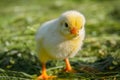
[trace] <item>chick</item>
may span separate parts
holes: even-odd
[[[65,60],[66,66],[65,71],[70,72],[68,71],[72,71],[72,68],[69,62],[69,60],[68,58],[75,56],[81,48],[85,35],[85,31],[84,27],[85,23],[85,19],[83,15],[81,13],[71,10],[73,11],[68,11],[62,14],[61,16],[57,18],[44,23],[38,30],[36,36],[36,42],[38,57],[42,64],[42,72],[40,76],[39,75],[38,80],[41,79],[53,78],[55,76],[48,76],[46,72],[46,63],[48,60],[63,59]]]

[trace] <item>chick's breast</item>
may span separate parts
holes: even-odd
[[[82,42],[84,37],[83,34],[78,36],[78,37],[71,39],[68,40],[64,38],[64,36],[59,33],[56,26],[54,22],[55,22],[54,20],[53,22],[50,22],[50,24],[46,24],[50,26],[43,25],[45,26],[41,27],[37,34],[38,35],[37,38],[37,46],[39,59],[43,62],[46,62],[47,60],[56,59],[64,59],[68,57],[72,57],[79,51],[81,47],[83,42]]]

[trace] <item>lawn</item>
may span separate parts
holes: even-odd
[[[120,0],[86,0],[33,0],[1,0],[0,3],[0,80],[32,80],[36,78],[40,73],[41,69],[41,64],[36,55],[35,40],[35,35],[38,28],[43,22],[59,17],[63,12],[70,10],[77,10],[84,14],[86,18],[86,26],[85,24],[86,32],[86,37],[82,49],[75,57],[70,59],[71,65],[79,72],[72,74],[74,73],[70,73],[62,72],[63,68],[65,65],[63,61],[61,60],[53,61],[49,61],[47,64],[47,71],[49,75],[56,75],[59,77],[58,78],[54,80],[69,80],[67,79],[76,80],[82,80],[80,79],[87,80],[119,80],[120,78],[120,4]]]

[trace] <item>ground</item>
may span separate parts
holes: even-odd
[[[48,20],[53,19],[57,17],[62,13],[65,11],[70,10],[77,10],[84,14],[86,18],[86,26],[85,24],[86,32],[86,37],[82,49],[75,57],[70,59],[71,65],[79,72],[72,74],[73,73],[68,73],[62,72],[63,68],[65,65],[63,61],[62,60],[54,61],[49,61],[47,64],[47,71],[49,75],[56,75],[58,76],[57,80],[61,79],[65,80],[69,79],[76,80],[82,79],[87,80],[96,80],[100,79],[107,80],[119,80],[120,78],[120,35],[120,7],[120,1],[118,0],[112,0],[114,1],[108,0],[68,0],[51,0],[53,1],[45,0],[1,0],[0,5],[0,78],[1,80],[5,80],[9,79],[14,80],[19,79],[23,80],[30,79],[30,80],[36,78],[36,76],[40,74],[41,68],[41,64],[38,59],[36,55],[35,46],[35,41],[34,36],[39,26],[44,22]]]

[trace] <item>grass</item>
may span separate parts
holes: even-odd
[[[36,58],[35,43],[34,36],[39,26],[44,22],[48,20],[53,19],[57,17],[62,13],[65,11],[73,9],[77,10],[81,12],[85,15],[86,19],[86,40],[85,38],[83,49],[76,56],[76,57],[70,59],[72,66],[79,72],[74,74],[61,72],[64,66],[64,62],[60,60],[56,61],[51,61],[47,63],[48,74],[52,75],[56,75],[58,76],[57,80],[66,79],[78,80],[79,79],[91,80],[91,79],[95,80],[100,79],[112,80],[116,80],[120,79],[120,52],[120,39],[119,34],[120,36],[120,26],[119,22],[120,20],[120,10],[119,5],[120,1],[118,0],[113,1],[107,0],[100,0],[102,1],[96,0],[91,1],[89,0],[68,0],[70,1],[64,0],[53,0],[50,2],[47,0],[46,1],[42,0],[28,0],[30,1],[24,0],[17,0],[19,1],[14,0],[8,1],[10,0],[1,0],[0,7],[0,79],[3,80],[10,79],[14,80],[19,79],[25,80],[26,79],[33,79],[38,75],[40,74],[41,66],[41,65],[37,57]]]

